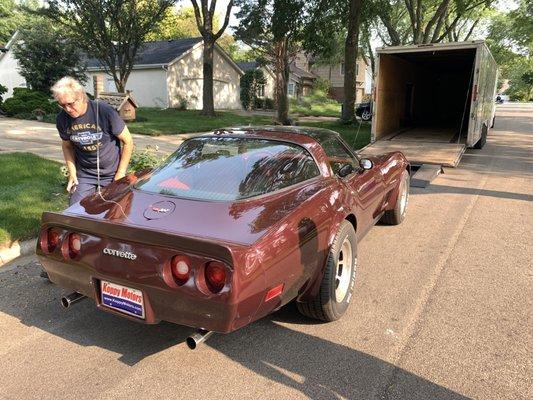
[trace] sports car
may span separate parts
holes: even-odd
[[[326,321],[336,320],[344,314],[351,299],[357,274],[357,244],[377,221],[397,225],[404,219],[408,202],[410,165],[399,151],[362,160],[336,132],[317,128],[260,126],[222,129],[185,140],[166,161],[153,170],[128,175],[59,213],[44,212],[36,252],[51,281],[75,292],[61,300],[66,307],[82,297],[92,298],[99,309],[133,320],[150,324],[165,321],[220,333],[229,333],[265,316],[294,300],[303,315]]]

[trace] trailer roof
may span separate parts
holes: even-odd
[[[439,43],[434,43],[415,45],[392,46],[388,47],[380,47],[375,50],[379,53],[406,52],[429,51],[434,50],[457,49],[467,49],[476,48],[483,45],[486,45],[484,40],[476,40],[472,41],[461,42]]]

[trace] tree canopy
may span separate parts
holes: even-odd
[[[86,54],[100,60],[106,70],[113,78],[118,91],[123,92],[127,81],[133,67],[136,55],[149,34],[176,0],[48,0],[49,8],[41,10],[44,14],[67,30],[69,35]]]
[[[30,25],[20,29],[20,35],[22,40],[12,48],[19,65],[19,71],[31,89],[47,93],[52,85],[63,76],[72,76],[84,82],[86,78],[79,47],[63,34],[62,30],[52,24],[50,20],[42,18],[35,21]]]

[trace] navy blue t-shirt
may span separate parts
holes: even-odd
[[[89,100],[86,113],[74,119],[63,110],[57,115],[56,126],[62,139],[71,141],[75,149],[75,162],[78,181],[86,183],[97,183],[97,145],[99,145],[100,169],[100,180],[108,180],[113,178],[118,168],[120,157],[120,143],[118,136],[124,129],[125,123],[111,106],[102,101],[98,101],[98,132],[96,119],[97,109],[96,101]]]

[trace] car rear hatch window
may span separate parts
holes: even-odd
[[[149,176],[136,184],[136,188],[146,192],[162,194],[183,198],[207,200],[232,201],[258,196],[279,190],[305,181],[319,175],[318,167],[310,154],[303,148],[295,144],[270,140],[228,137],[201,137],[187,140],[159,167]]]

